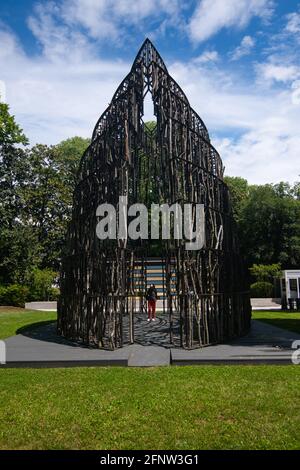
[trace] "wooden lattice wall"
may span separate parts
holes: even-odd
[[[180,316],[179,343],[184,348],[202,347],[244,334],[250,327],[251,309],[243,265],[239,252],[228,189],[223,180],[224,169],[220,156],[211,144],[207,130],[200,117],[190,106],[185,94],[169,74],[159,54],[148,38],[141,48],[130,71],[117,90],[109,106],[96,124],[90,146],[82,157],[77,185],[74,195],[73,214],[69,229],[61,273],[61,294],[58,305],[58,333],[68,338],[105,348],[114,349],[123,345],[123,318],[128,315],[131,342],[134,338],[133,320],[136,298],[142,292],[136,292],[131,277],[135,264],[146,262],[151,242],[137,241],[99,240],[96,235],[96,209],[99,204],[108,202],[117,206],[119,196],[127,196],[129,205],[135,202],[151,203],[149,193],[156,195],[158,203],[202,203],[205,207],[205,228],[206,242],[204,248],[198,251],[185,251],[184,241],[176,240],[165,241],[161,246],[166,278],[167,311],[170,322],[170,341],[174,341],[173,320],[176,315]],[[149,91],[152,95],[157,125],[151,134],[142,122],[144,97]],[[171,262],[176,271],[175,297],[171,288]]]

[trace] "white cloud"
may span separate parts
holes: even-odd
[[[2,80],[0,80],[0,102],[5,103],[6,101],[6,86],[4,81]]]
[[[106,108],[118,85],[129,71],[132,64],[119,60],[110,61],[99,58],[99,41],[104,39],[108,41],[119,41],[126,34],[124,26],[135,23],[164,15],[164,21],[175,17],[180,9],[178,0],[65,0],[45,2],[36,4],[33,12],[26,22],[41,47],[40,55],[33,57],[26,56],[12,32],[3,31],[0,40],[4,46],[0,53],[1,78],[6,83],[7,99],[13,112],[29,137],[32,144],[37,142],[54,143],[73,135],[91,136],[93,128],[100,115]]]
[[[242,28],[248,24],[252,17],[257,16],[264,19],[269,18],[272,12],[273,0],[200,0],[189,24],[189,32],[191,39],[195,42],[201,42],[206,40],[217,33],[223,28],[233,27]]]
[[[68,27],[66,24],[57,22],[57,17],[61,16],[61,6],[53,2],[46,2],[35,6],[35,14],[29,17],[27,22],[31,31],[37,39],[42,48],[44,56],[51,60],[65,60],[68,56],[74,61],[81,61],[86,55],[91,53],[91,46],[86,36],[74,29]]]
[[[256,69],[259,80],[264,80],[282,82],[288,82],[293,80],[300,76],[300,68],[295,65],[280,65],[276,63],[269,62],[265,63],[256,65]]]
[[[295,105],[300,105],[300,80],[297,80],[293,82],[291,87],[292,93],[292,103]]]
[[[132,26],[136,29],[144,32],[150,29],[152,37],[157,33],[164,34],[169,27],[180,27],[182,21],[180,13],[183,6],[179,0],[66,0],[59,1],[53,0],[35,4],[33,12],[27,20],[28,27],[40,43],[44,56],[52,60],[68,60],[71,56],[73,61],[82,61],[87,54],[99,53],[99,41],[106,41],[117,44],[130,40],[127,27]],[[151,29],[152,21],[155,21],[155,26]]]
[[[217,147],[221,153],[226,169],[226,174],[233,176],[244,176],[251,184],[261,184],[272,183],[282,181],[288,181],[292,182],[299,180],[298,151],[300,143],[300,136],[296,134],[287,136],[275,135],[271,135],[262,128],[255,131],[246,133],[239,139],[235,141],[231,139],[224,139],[216,140]]]
[[[287,15],[287,24],[285,30],[289,32],[290,33],[296,33],[294,34],[300,33],[300,14],[295,12],[294,12]]]
[[[107,61],[96,58],[87,53],[81,62],[74,60],[73,54],[66,54],[64,62],[57,60],[52,60],[54,54],[31,57],[26,56],[18,44],[17,40],[11,33],[5,32],[5,41],[10,47],[4,55],[0,55],[0,61],[1,79],[4,83],[6,88],[6,97],[12,112],[30,139],[32,144],[39,142],[41,143],[54,144],[65,138],[76,135],[90,137],[94,126],[99,117],[107,106],[116,88],[129,70],[130,65],[121,61]],[[4,35],[0,33],[0,42]]]
[[[91,37],[95,39],[108,39],[111,41],[115,41],[126,36],[125,28],[131,25],[140,25],[141,29],[145,30],[147,20],[152,19],[156,19],[165,26],[168,21],[172,24],[177,18],[182,6],[179,0],[68,0],[64,0],[60,2],[55,1],[49,2],[44,2],[38,6],[34,15],[30,20],[30,26],[35,34],[41,35],[42,31],[38,31],[38,26],[36,23],[46,26],[45,31],[52,30],[53,22],[50,17],[59,17],[64,23],[64,28],[61,28],[63,37],[65,37],[67,27],[73,28],[77,26],[83,27],[86,33]]]
[[[215,68],[213,72],[203,64],[202,66],[192,63],[187,63],[177,62],[169,67],[169,72],[178,82],[187,95],[192,106],[204,120],[210,130],[218,132],[228,131],[230,134],[234,129],[243,130],[251,129],[256,120],[259,112],[260,117],[268,117],[273,98],[266,96],[262,100],[262,96],[254,90],[246,86],[242,87],[237,85],[240,81],[239,77],[223,70]]]
[[[14,54],[18,52],[21,55],[22,51],[18,44],[16,38],[12,35],[10,31],[6,29],[0,29],[0,42],[1,46],[0,51],[0,59],[4,61],[5,59],[10,57]]]
[[[260,80],[252,84],[244,81],[231,70],[226,69],[224,61],[218,62],[219,57],[217,51],[205,50],[201,55],[187,62],[177,62],[170,65],[169,70],[190,99],[190,103],[203,119],[213,137],[212,142],[220,152],[226,167],[226,174],[245,176],[252,183],[276,182],[285,179],[291,181],[297,178],[299,154],[300,90],[299,67],[288,56],[283,64],[271,56],[265,64],[257,64],[256,71]],[[80,32],[80,28],[73,26],[71,17],[63,23],[56,21],[57,11],[47,9],[44,2],[30,21],[30,25],[41,45],[41,54],[28,58],[13,34],[6,30],[0,32],[0,79],[4,82],[11,111],[25,131],[32,143],[40,142],[50,144],[75,135],[90,137],[95,123],[108,104],[116,88],[130,69],[131,64],[120,60],[109,61],[98,58],[97,42]],[[118,0],[121,15],[125,4]],[[166,10],[172,7],[164,1]],[[123,33],[117,31],[117,38]],[[150,103],[149,110],[150,115],[152,108]]]
[[[213,144],[220,153],[226,168],[226,174],[234,176],[241,176],[247,178],[250,183],[270,183],[285,180],[293,182],[298,179],[300,138],[299,133],[300,109],[300,100],[293,102],[292,97],[292,91],[289,86],[282,89],[274,88],[271,81],[268,87],[255,84],[243,83],[240,78],[227,71],[211,74],[204,65],[200,67],[193,64],[176,63],[172,66],[170,71],[186,92],[193,107],[200,115],[206,124],[211,135]],[[298,100],[300,94],[298,89]]]
[[[243,37],[243,38],[240,45],[232,52],[231,56],[231,60],[237,60],[244,56],[248,55],[252,52],[251,51],[255,45],[255,41],[251,36],[247,35]]]
[[[217,62],[219,59],[219,55],[217,51],[215,50],[209,50],[205,51],[199,56],[194,59],[193,58],[194,63],[198,63],[200,64],[212,62]]]

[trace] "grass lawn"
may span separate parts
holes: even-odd
[[[211,449],[300,449],[300,367],[292,366],[210,366],[146,368],[66,368],[44,369],[0,369],[0,449]],[[12,310],[0,313],[0,332],[2,337],[7,337],[26,325],[55,319],[55,313]]]
[[[276,326],[280,328],[286,329],[300,334],[300,312],[295,312],[283,311],[280,310],[276,311],[252,311],[252,318]]]
[[[0,370],[1,389],[0,394],[0,449],[157,449],[300,449],[300,366],[198,366],[192,367],[169,367],[144,369],[132,368],[92,368]]]
[[[13,335],[17,334],[18,330],[24,327],[31,325],[34,327],[35,323],[47,322],[56,320],[57,316],[56,312],[52,312],[34,311],[11,307],[0,307],[0,339],[3,339]]]

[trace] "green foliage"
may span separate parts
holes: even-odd
[[[18,283],[27,285],[29,281],[33,267],[36,266],[41,258],[40,247],[37,234],[31,226],[21,224],[20,222],[16,222],[9,228],[4,228],[0,229],[0,280],[2,284]]]
[[[52,301],[57,301],[59,297],[60,293],[60,289],[56,287],[51,287],[50,291],[49,292],[49,299],[47,300]]]
[[[64,175],[67,171],[57,159],[57,155],[56,148],[43,145],[37,145],[27,152],[26,158],[29,163],[31,170],[26,182],[22,190],[22,196],[24,200],[24,208],[21,214],[23,224],[29,226],[37,239],[37,243],[40,249],[40,255],[38,265],[40,267],[50,267],[58,269],[61,252],[66,233],[67,225],[71,211],[73,186],[66,185]]]
[[[2,111],[2,121],[8,121],[3,127],[5,132],[0,143],[1,154],[0,177],[0,216],[1,220],[0,235],[0,280],[2,284],[20,283],[26,285],[31,281],[33,269],[50,267],[53,271],[58,269],[72,207],[72,200],[78,166],[82,154],[88,145],[90,140],[77,137],[65,140],[56,146],[37,145],[29,149],[20,148],[19,143],[28,143],[17,125],[13,128],[14,120]],[[6,105],[0,109],[7,110]],[[57,293],[50,294],[55,297]]]
[[[267,298],[272,297],[273,293],[273,287],[272,283],[263,281],[259,281],[259,282],[252,283],[250,287],[251,297],[254,298]]]
[[[156,121],[147,121],[149,122],[145,122],[145,129],[147,133],[148,131],[152,134],[155,129],[157,125]]]
[[[262,281],[271,282],[276,278],[280,277],[282,272],[280,263],[270,265],[254,264],[249,270],[251,274],[255,279],[256,281],[260,282]]]
[[[22,130],[16,123],[14,117],[10,115],[8,106],[4,103],[0,103],[0,209],[0,218],[1,222],[0,231],[0,282],[4,284],[23,282],[23,277],[26,277],[27,263],[25,259],[28,253],[27,261],[32,261],[31,257],[34,244],[29,242],[30,235],[25,227],[21,223],[20,218],[24,204],[21,188],[25,181],[30,169],[25,157],[25,150],[21,146],[26,145],[28,141]]]
[[[238,228],[240,241],[243,253],[249,266],[253,264],[268,264],[281,263],[283,269],[297,267],[300,263],[300,202],[295,196],[295,189],[286,184],[274,185],[249,186],[249,195],[243,202],[240,213],[238,223]]]
[[[30,267],[28,271],[28,278],[27,280],[28,286],[18,284],[0,285],[0,305],[24,307],[25,301],[53,301],[58,299],[59,293],[59,289],[53,286],[58,275],[58,273],[48,268],[42,269],[34,268]]]
[[[9,106],[6,104],[0,101],[0,147],[8,146],[16,144],[21,144],[25,145],[28,144],[28,140],[24,134],[22,129],[16,124],[15,119],[9,112]]]
[[[83,154],[89,145],[90,143],[90,139],[86,139],[76,136],[75,137],[67,139],[61,142],[55,147],[57,152],[56,155],[56,161],[59,166],[60,172],[60,178],[62,178],[65,185],[68,186],[71,191],[71,197],[73,192],[74,186],[76,182],[79,163]]]
[[[7,287],[2,285],[0,285],[0,305],[4,305],[4,301],[6,293]]]
[[[153,203],[162,203],[166,201],[160,201],[157,178],[154,175],[154,163],[153,159],[149,159],[149,156],[144,150],[140,149],[138,155],[141,162],[140,167],[141,169],[139,179],[139,202],[149,206]],[[145,123],[145,131],[148,136],[148,139],[154,143],[156,136],[155,130],[156,128],[156,121],[149,121]]]
[[[1,286],[0,289],[0,305],[23,307],[24,307],[26,301],[28,296],[29,290],[27,287],[21,285],[15,284],[4,287],[6,286]]]
[[[230,192],[230,196],[232,207],[234,218],[238,221],[240,217],[241,211],[244,204],[249,195],[249,186],[247,180],[243,178],[239,177],[235,177],[225,176],[224,180],[228,187]]]
[[[53,287],[53,285],[58,275],[58,273],[48,268],[42,270],[37,268],[35,268],[32,273],[29,287],[30,289],[29,294],[30,292],[30,300],[35,301],[40,301],[57,300],[58,290]]]

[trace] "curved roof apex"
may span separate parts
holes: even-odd
[[[167,68],[162,58],[157,50],[149,38],[146,38],[137,54],[137,55],[133,63],[132,68],[139,62],[142,61],[148,67],[151,63],[153,61],[159,64],[161,68],[165,70],[168,73]]]
[[[204,123],[200,117],[191,107],[188,98],[175,80],[171,77],[163,60],[159,53],[149,38],[146,38],[139,50],[134,60],[131,70],[121,83],[114,94],[110,104],[100,117],[95,126],[92,139],[94,140],[101,132],[102,126],[101,124],[105,125],[106,118],[109,114],[115,101],[120,99],[126,95],[130,86],[132,87],[131,78],[135,79],[136,73],[140,74],[143,67],[147,68],[143,72],[147,78],[152,74],[151,65],[158,66],[162,71],[162,75],[167,75],[169,90],[190,108],[191,112],[192,126],[198,129],[197,132],[200,132],[203,138],[209,142],[210,142],[208,131]],[[143,80],[144,88],[149,85],[148,81],[147,84]]]

